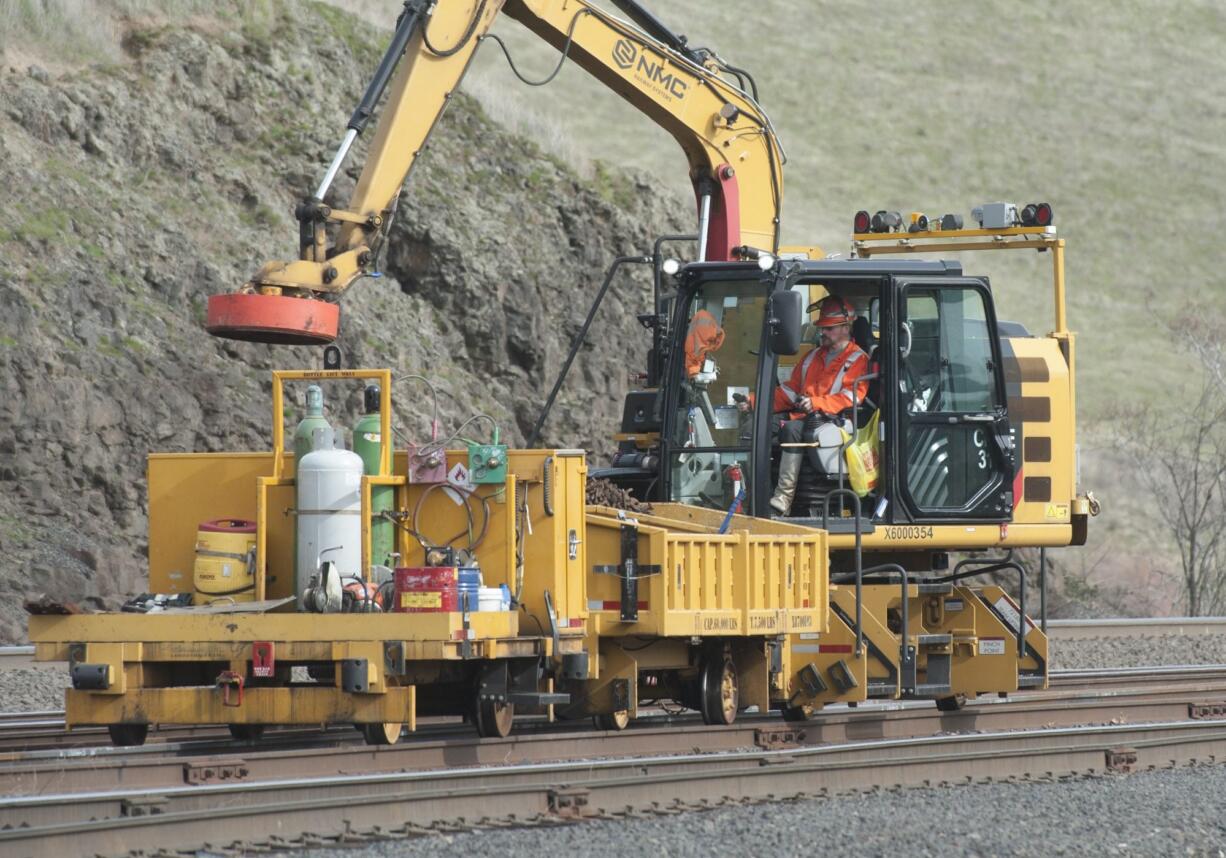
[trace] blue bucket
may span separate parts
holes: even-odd
[[[482,585],[482,576],[479,567],[459,567],[458,593],[459,611],[479,611],[479,591]]]

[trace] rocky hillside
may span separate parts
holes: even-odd
[[[60,74],[0,62],[0,180],[9,198],[0,228],[0,531],[0,640],[23,638],[22,596],[41,591],[62,599],[113,601],[143,587],[146,516],[144,459],[146,452],[267,448],[269,369],[318,366],[318,350],[219,342],[202,330],[207,296],[241,284],[265,259],[293,257],[297,238],[292,207],[317,182],[384,39],[328,6],[274,4],[274,18],[263,26],[224,30],[221,24],[129,29],[123,62]],[[496,417],[506,438],[523,439],[613,255],[649,250],[651,236],[678,228],[688,206],[632,179],[605,175],[593,184],[495,125],[469,100],[460,98],[445,118],[407,186],[386,254],[384,277],[355,286],[343,305],[341,345],[349,365],[390,366],[400,374],[421,373],[438,382],[444,426],[480,411]],[[640,274],[612,291],[547,428],[545,442],[607,450],[630,372],[640,368],[647,341],[633,316],[646,308],[647,280]],[[420,392],[398,389],[397,420],[402,432],[420,437],[426,428]],[[359,152],[334,187],[339,201],[347,199],[362,162]]]

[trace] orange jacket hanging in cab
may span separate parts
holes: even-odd
[[[692,378],[699,373],[708,354],[722,348],[725,336],[725,332],[711,313],[704,309],[696,312],[691,320],[685,343],[685,364],[686,378]]]

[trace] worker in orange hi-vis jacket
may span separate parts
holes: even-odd
[[[857,315],[854,307],[842,297],[830,296],[821,301],[817,323],[820,345],[797,364],[788,382],[779,384],[774,395],[773,411],[786,413],[788,419],[780,425],[780,444],[817,442],[817,462],[828,476],[838,474],[845,432],[851,424],[842,414],[863,400],[867,392],[868,382],[859,380],[868,370],[868,357],[851,338],[851,325]],[[790,511],[805,448],[783,446],[778,484],[769,505],[780,515],[787,515]]]
[[[691,319],[684,346],[685,372],[687,379],[692,379],[702,371],[703,364],[709,353],[719,350],[724,342],[725,332],[716,319],[708,310],[702,309],[697,311]]]

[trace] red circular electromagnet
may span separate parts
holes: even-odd
[[[214,336],[243,341],[293,345],[325,345],[336,340],[339,324],[339,305],[315,299],[250,293],[229,293],[209,296],[205,329]]]

